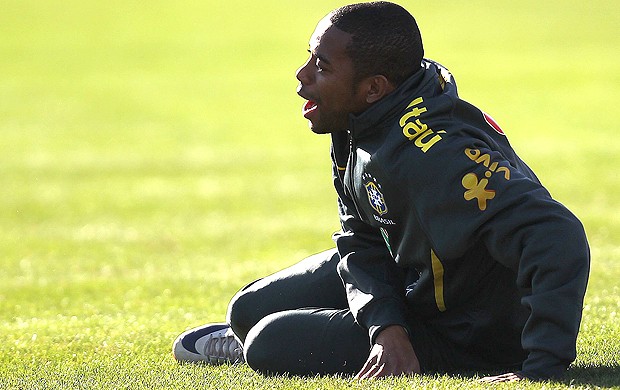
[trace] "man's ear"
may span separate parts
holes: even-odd
[[[372,104],[378,101],[393,91],[395,88],[389,80],[383,75],[375,75],[371,76],[367,79],[367,83],[366,103]]]

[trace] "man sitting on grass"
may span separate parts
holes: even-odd
[[[358,378],[427,373],[480,372],[491,374],[485,381],[559,378],[576,356],[576,345],[589,269],[589,250],[583,227],[576,217],[551,197],[525,163],[515,154],[501,128],[489,115],[459,98],[452,74],[440,64],[423,58],[423,45],[415,19],[404,8],[386,1],[347,5],[322,18],[309,42],[309,60],[297,71],[298,94],[307,101],[302,109],[313,133],[331,133],[333,173],[342,230],[334,236],[337,248],[313,256],[289,268],[247,285],[231,300],[226,323],[206,325],[184,333],[174,342],[173,353],[178,361],[204,361],[214,363],[245,361],[254,369],[265,374],[356,374]]]

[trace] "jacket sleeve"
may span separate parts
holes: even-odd
[[[504,153],[482,143],[470,145],[456,142],[436,149],[437,155],[423,157],[415,168],[416,176],[409,184],[410,188],[426,188],[416,193],[417,214],[440,258],[455,258],[473,242],[482,242],[494,259],[517,273],[517,287],[521,292],[521,302],[530,312],[522,333],[522,346],[529,354],[521,369],[524,376],[534,379],[560,377],[576,356],[576,340],[581,320],[582,308],[589,271],[589,250],[583,225],[571,212],[553,198],[516,156],[505,157]]]
[[[535,379],[540,379],[560,377],[576,357],[576,341],[579,330],[585,293],[589,271],[590,254],[584,229],[579,220],[563,206],[552,199],[546,191],[538,189],[539,194],[515,199],[513,207],[497,212],[494,218],[480,228],[479,233],[493,257],[509,267],[517,270],[517,285],[523,291],[521,303],[531,311],[522,334],[522,346],[529,354],[521,369],[525,376]],[[509,187],[504,191],[516,193],[518,189]],[[517,185],[520,178],[515,176],[514,180]]]
[[[362,221],[351,198],[346,194],[336,165],[334,163],[334,183],[338,196],[338,205],[342,230],[334,236],[341,260],[338,266],[338,272],[345,286],[349,307],[357,322],[368,330],[372,345],[380,331],[389,325],[400,325],[408,330],[405,314],[405,304],[402,275],[403,270],[397,267],[388,250],[379,230]]]

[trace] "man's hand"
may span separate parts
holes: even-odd
[[[520,375],[516,373],[507,373],[501,375],[485,377],[480,379],[480,382],[489,383],[512,382],[519,381],[523,379],[524,378]]]
[[[371,350],[369,357],[361,370],[356,376],[357,379],[363,379],[394,375],[421,373],[419,362],[410,341],[407,333],[404,328],[398,325],[393,325],[384,329],[379,333]]]

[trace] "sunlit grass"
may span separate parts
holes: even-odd
[[[311,135],[299,113],[302,100],[295,95],[294,71],[305,59],[308,38],[319,18],[342,3],[331,1],[295,4],[281,0],[258,2],[149,1],[77,2],[0,0],[0,270],[0,387],[32,389],[81,388],[265,388],[380,389],[391,388],[484,388],[468,377],[426,376],[359,383],[349,378],[264,378],[244,366],[207,367],[175,364],[169,353],[172,341],[182,330],[205,322],[222,320],[230,297],[246,283],[333,245],[329,235],[339,227],[328,159],[329,138]],[[584,221],[592,248],[592,275],[586,300],[578,358],[565,384],[526,384],[522,388],[575,387],[619,386],[620,327],[618,323],[620,263],[620,143],[616,138],[620,77],[617,27],[620,15],[615,1],[569,2],[403,2],[419,18],[427,55],[447,65],[455,74],[462,95],[498,119],[515,147],[554,195]]]

